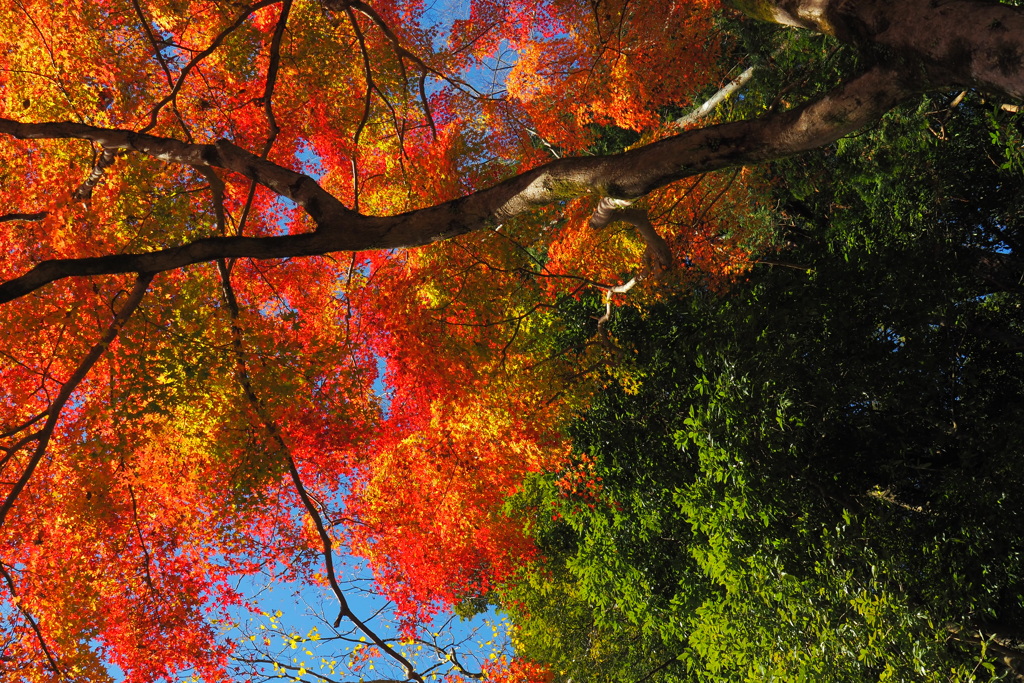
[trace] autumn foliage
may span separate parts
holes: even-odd
[[[630,296],[657,297],[660,286],[699,281],[714,286],[744,266],[746,235],[731,217],[754,190],[740,174],[699,178],[661,190],[643,204],[671,247],[678,269],[660,280],[644,269],[645,243],[628,224],[588,227],[595,201],[574,200],[475,234],[419,249],[270,260],[220,259],[150,276],[110,275],[64,279],[0,307],[0,469],[0,596],[0,670],[13,681],[106,680],[109,663],[137,682],[189,672],[208,682],[225,679],[243,647],[221,628],[250,605],[238,577],[265,575],[317,585],[330,583],[324,554],[349,552],[367,559],[410,638],[430,616],[500,585],[537,551],[502,504],[528,473],[558,469],[569,453],[558,427],[591,391],[592,371],[614,355],[589,319],[568,347],[551,341],[567,333],[565,309],[638,276],[642,285]],[[712,2],[470,2],[464,13],[445,14],[416,1],[279,0],[239,3],[204,0],[6,0],[0,4],[0,117],[29,123],[66,121],[203,143],[225,139],[261,158],[310,175],[348,206],[370,215],[391,215],[461,196],[557,156],[586,154],[613,127],[646,142],[672,131],[668,108],[686,108],[702,86],[719,81]],[[240,175],[65,139],[4,138],[0,144],[0,281],[18,277],[41,261],[148,252],[216,236],[262,237],[307,232],[310,221],[294,204]],[[530,663],[494,662],[491,678],[536,682],[548,676]]]

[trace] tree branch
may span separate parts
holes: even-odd
[[[615,221],[622,221],[634,226],[646,245],[644,257],[645,269],[648,273],[657,273],[671,269],[673,258],[668,244],[654,229],[646,210],[627,208],[632,202],[604,197],[599,203],[589,221],[590,227],[600,229]]]
[[[834,36],[845,42],[864,47],[883,47],[923,72],[923,76],[932,82],[973,87],[1003,93],[1016,98],[1024,97],[1024,49],[1020,43],[1024,30],[1024,8],[993,2],[978,2],[974,0],[901,0],[897,3],[890,0],[726,0],[729,5],[760,20],[808,29]]]
[[[17,608],[29,623],[51,668],[58,676],[63,677],[64,675],[58,665],[55,657],[48,646],[44,638],[38,622],[24,606],[18,598],[14,581],[4,564],[0,561],[0,574],[6,583],[11,596],[10,603],[16,605]]]
[[[108,148],[142,153],[172,163],[223,168],[249,178],[300,205],[318,226],[314,233],[256,238],[234,237],[205,238],[184,245],[147,253],[44,261],[24,275],[0,284],[0,304],[17,298],[56,280],[75,276],[146,271],[157,272],[221,258],[246,257],[268,259],[351,251],[419,246],[485,228],[564,198],[594,193],[618,199],[635,199],[679,179],[711,171],[784,157],[823,146],[866,125],[915,92],[900,73],[880,65],[816,100],[795,109],[749,121],[728,123],[685,132],[612,157],[561,158],[476,193],[427,208],[387,217],[366,217],[351,210],[309,177],[258,157],[223,139],[215,144],[188,144],[174,139],[72,123],[23,123],[0,118],[0,133],[27,139],[86,139]]]
[[[313,522],[320,540],[328,582],[339,604],[339,614],[333,626],[338,626],[343,618],[349,621],[384,653],[403,667],[407,678],[424,683],[422,676],[418,674],[410,661],[385,642],[382,638],[353,612],[339,583],[333,561],[333,542],[325,527],[322,516],[303,483],[295,461],[280,430],[257,393],[249,375],[241,328],[238,322],[240,309],[230,281],[230,274],[224,261],[219,259],[218,267],[231,324],[232,344],[235,357],[236,377],[246,398],[259,418],[265,431],[274,442],[281,456],[285,459],[291,479],[303,506]]]
[[[684,128],[707,116],[718,106],[746,84],[753,76],[757,68],[755,64],[745,70],[735,79],[724,86],[693,111],[677,119],[674,123],[678,128]]]
[[[113,150],[103,148],[101,152],[100,156],[86,180],[75,190],[72,196],[75,200],[88,201],[91,197],[96,186],[102,178],[106,169],[110,167],[115,161],[115,154]]]
[[[31,222],[43,220],[47,216],[49,215],[49,212],[42,211],[44,212],[26,213],[12,213],[0,215],[0,223],[14,221],[27,221]]]
[[[271,42],[264,93],[262,97],[264,113],[268,128],[268,135],[260,155],[262,159],[267,159],[280,131],[273,108],[273,94],[277,81],[277,76],[279,72],[281,44],[293,0],[284,0]],[[254,200],[257,182],[251,181],[245,202],[238,218],[236,234],[241,235]],[[221,234],[226,235],[225,225],[223,221],[223,216],[219,214],[218,219],[222,227]],[[223,214],[223,184],[221,184],[221,211]]]

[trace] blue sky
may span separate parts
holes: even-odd
[[[367,647],[366,639],[343,621],[337,629],[332,626],[338,605],[329,590],[297,586],[293,584],[276,584],[258,588],[256,603],[263,614],[252,614],[238,609],[235,616],[239,623],[226,634],[251,644],[291,669],[288,674],[301,680],[324,681],[320,676],[339,681],[392,677],[403,678],[398,667],[384,658],[365,662],[360,670],[349,673],[350,654],[353,648]],[[443,653],[454,651],[460,662],[469,669],[479,671],[480,662],[494,654],[511,654],[503,617],[492,612],[464,621],[452,615],[442,615],[419,635],[420,641],[402,643],[391,604],[374,592],[374,585],[365,566],[350,563],[340,578],[352,610],[384,639],[389,641],[415,664],[420,671],[430,671],[439,677],[451,668]],[[263,668],[271,673],[273,667],[268,665]]]

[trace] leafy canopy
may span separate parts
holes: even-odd
[[[705,2],[473,1],[455,15],[415,1],[12,0],[0,4],[0,237],[7,253],[0,263],[0,595],[0,670],[24,681],[107,680],[114,665],[131,681],[252,679],[547,680],[573,672],[674,676],[675,661],[716,674],[747,671],[755,656],[800,630],[755,628],[785,609],[824,634],[831,614],[806,601],[834,602],[852,579],[853,636],[828,652],[868,637],[855,669],[875,671],[892,642],[873,640],[872,624],[896,618],[902,647],[924,631],[914,609],[946,594],[905,597],[863,567],[874,555],[946,580],[898,548],[862,548],[833,572],[806,564],[850,540],[808,490],[768,484],[802,466],[776,458],[821,406],[862,407],[858,391],[886,406],[902,393],[927,398],[915,422],[849,424],[878,448],[889,438],[909,450],[894,464],[879,463],[835,434],[835,491],[911,509],[947,495],[950,477],[907,474],[907,468],[945,465],[946,454],[911,453],[923,434],[937,440],[960,397],[929,392],[951,363],[966,375],[970,355],[942,330],[963,308],[978,319],[1013,307],[962,285],[881,327],[853,322],[850,353],[889,361],[909,328],[928,339],[916,372],[894,372],[892,386],[833,382],[853,392],[802,403],[761,389],[809,380],[751,343],[770,339],[730,304],[788,287],[750,268],[773,263],[768,237],[794,215],[837,231],[821,239],[876,248],[880,264],[902,259],[888,237],[831,220],[834,207],[853,201],[872,218],[891,209],[909,227],[931,222],[962,230],[937,244],[1006,289],[1014,245],[1001,214],[977,237],[964,214],[931,216],[910,188],[881,195],[878,172],[820,160],[813,176],[779,166],[759,174],[739,167],[823,146],[872,121],[920,88],[979,83],[1012,95],[1024,92],[1005,47],[974,50],[1000,59],[966,75],[927,52],[940,37],[963,42],[952,19],[921,45],[873,46],[855,13],[872,3],[843,3],[849,27],[797,2],[769,13],[775,21],[817,29],[857,45],[769,35]],[[965,563],[951,578],[998,576],[991,593],[933,618],[924,654],[955,669],[934,636],[946,618],[961,643],[1016,585],[1017,569]],[[741,121],[702,129],[680,116],[714,93],[736,65],[781,68],[732,110]],[[256,603],[261,582],[317,587],[332,601],[315,629],[292,630]],[[518,617],[518,657],[497,637],[474,649],[444,620],[452,609],[466,616],[496,601]],[[393,634],[354,606],[346,557],[369,563],[379,592],[394,602]],[[829,344],[815,311],[836,310],[829,291],[814,290],[777,339]],[[644,335],[667,347],[720,323],[736,337],[695,344],[693,357],[670,358],[671,378],[655,381],[671,352],[637,344]],[[971,402],[981,423],[1017,382],[1013,370],[980,374],[996,388]],[[901,149],[864,148],[883,168],[904,169],[899,152],[936,155],[900,131]],[[672,328],[682,290],[707,303],[707,316]],[[1018,35],[1019,13],[985,6],[985,24]],[[817,662],[781,658],[763,664],[779,675],[806,676]],[[869,516],[844,515],[845,528],[904,529]],[[914,531],[936,558],[944,551],[930,522]],[[1017,211],[998,188],[984,198],[986,212]],[[845,281],[856,277],[818,253],[806,256]],[[1018,137],[1005,125],[993,131],[1001,146],[1016,149]],[[652,668],[623,638],[665,659]],[[581,416],[601,416],[597,432],[581,426]],[[892,36],[914,22],[893,14]],[[909,85],[908,73],[929,75],[925,86]],[[772,173],[796,178],[787,194]],[[616,312],[625,296],[637,309]]]

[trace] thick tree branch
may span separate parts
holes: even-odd
[[[21,221],[33,222],[43,220],[49,213],[44,211],[43,212],[27,213],[12,213],[0,215],[0,222]]]
[[[389,217],[369,217],[353,212],[309,177],[267,161],[224,140],[214,144],[189,144],[173,139],[66,122],[29,124],[0,118],[0,133],[27,139],[87,139],[108,148],[140,153],[172,163],[222,168],[242,175],[299,204],[318,226],[314,233],[258,238],[232,237],[205,238],[188,244],[148,253],[44,261],[22,276],[0,284],[0,303],[15,299],[58,279],[75,276],[146,271],[157,272],[215,259],[244,257],[270,259],[348,251],[420,246],[495,225],[541,206],[588,193],[620,199],[635,199],[677,180],[706,172],[784,157],[823,146],[873,121],[913,93],[901,73],[880,65],[815,101],[792,110],[749,121],[730,123],[690,131],[615,156],[559,159],[481,191],[431,207]]]

